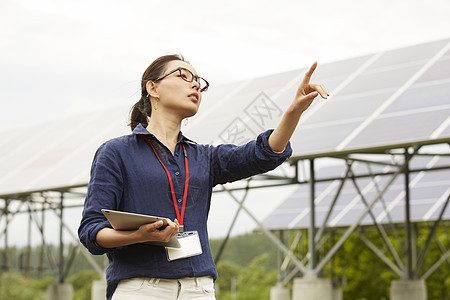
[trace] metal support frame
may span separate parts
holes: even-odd
[[[272,232],[265,228],[261,222],[242,204],[230,190],[224,186],[221,187],[228,192],[231,197],[247,214],[258,226],[285,255],[287,255],[299,270],[304,273],[307,273],[307,269],[303,263],[297,259],[289,249],[282,243],[279,240]]]
[[[8,234],[8,228],[10,215],[9,212],[9,199],[4,199],[5,205],[3,210],[3,214],[5,221],[5,225],[4,229],[0,234],[0,239],[3,234],[4,238],[4,250],[2,254],[3,261],[3,265],[1,266],[2,270],[4,270],[8,271],[10,268],[9,255]]]
[[[397,177],[397,176],[403,172],[405,165],[403,165],[391,178],[376,197],[369,203],[363,213],[359,217],[356,222],[347,229],[342,236],[330,250],[317,267],[316,272],[318,272],[324,268],[325,264],[327,264],[331,258],[339,249],[348,238],[355,230],[359,225],[363,219],[369,212],[375,203],[381,198],[384,193]]]
[[[387,233],[382,225],[378,223],[374,215],[371,210],[369,208],[368,213],[372,220],[377,230],[383,239],[391,254],[394,258],[398,267],[403,268],[403,264],[400,257],[394,247],[389,238]],[[361,199],[367,208],[369,205],[364,195],[355,180],[351,175],[351,180]],[[381,200],[382,198],[382,194],[379,199]]]
[[[388,258],[369,241],[364,237],[361,238],[365,243],[370,248],[376,252],[380,258],[396,272],[399,276],[404,277],[405,272],[400,270],[408,270],[403,264],[397,252],[389,239],[385,230],[376,220],[371,211],[371,207],[379,200],[381,199],[384,193],[397,177],[399,174],[409,174],[409,161],[417,152],[419,148],[414,148],[412,154],[405,157],[403,164],[385,164],[392,166],[400,166],[382,190],[379,190],[377,197],[369,203],[365,199],[360,189],[356,183],[354,174],[352,173],[351,166],[352,160],[347,164],[348,166],[345,176],[341,179],[341,183],[338,189],[326,218],[328,221],[328,219],[340,193],[345,180],[347,180],[350,174],[354,183],[355,187],[360,195],[362,200],[366,203],[366,209],[355,224],[348,229],[344,235],[322,260],[317,268],[312,270],[312,276],[317,275],[322,270],[324,265],[328,262],[353,230],[360,222],[366,214],[370,214],[374,222],[389,249],[397,264],[393,264]],[[325,228],[326,221],[320,229],[319,234],[314,239],[314,245],[309,244],[309,252],[310,258],[315,257],[311,251],[317,243],[322,235]],[[310,172],[311,176],[310,185],[310,189],[311,195],[314,195],[314,188],[312,182],[314,182],[314,165],[310,162]],[[314,213],[311,213],[309,232],[314,228]],[[409,252],[413,250],[411,238],[405,242],[409,245]],[[409,188],[409,177],[406,177],[406,183]],[[413,273],[408,271],[409,277],[407,278],[412,278]],[[311,199],[316,198],[310,196],[310,203],[313,203]],[[309,234],[310,239],[313,234]],[[412,258],[412,254],[410,253],[410,259]],[[363,161],[368,163],[371,161]],[[408,220],[407,223],[411,224]]]
[[[391,152],[387,151],[372,152],[373,154],[390,155],[394,157],[404,156],[403,163],[374,161],[353,157],[352,154],[330,155],[328,157],[345,160],[347,164],[345,175],[331,178],[317,178],[315,167],[316,158],[304,158],[304,161],[309,161],[309,180],[300,177],[299,160],[294,163],[295,173],[294,178],[278,176],[259,176],[265,180],[252,185],[247,181],[247,186],[232,188],[224,186],[214,192],[227,192],[239,207],[229,231],[230,233],[240,211],[245,212],[271,240],[285,257],[280,266],[280,276],[279,281],[284,284],[288,282],[299,272],[305,276],[313,278],[319,276],[323,270],[324,266],[332,261],[333,257],[350,235],[355,232],[361,222],[371,211],[376,202],[381,200],[385,192],[399,175],[404,174],[405,178],[405,193],[408,204],[409,200],[409,188],[411,184],[409,174],[413,173],[437,170],[449,169],[450,166],[434,166],[416,169],[411,169],[408,163],[411,158],[416,155],[440,155],[444,156],[449,154],[417,154],[419,147],[415,147],[410,154],[407,148],[401,153],[397,150]],[[290,185],[293,184],[309,184],[311,213],[308,231],[308,253],[302,257],[296,256],[293,252],[302,237],[300,230],[289,248],[285,246],[282,235],[279,239],[258,220],[244,204],[245,197],[240,201],[232,192],[239,190],[245,190]],[[60,204],[43,203],[41,209],[29,206],[26,210],[22,210],[22,205],[27,202],[32,202],[33,195],[43,197],[43,191],[31,192],[27,195],[9,196],[3,198],[5,204],[0,219],[5,218],[5,229],[0,231],[0,238],[4,239],[5,250],[8,248],[8,225],[17,213],[28,213],[42,234],[42,243],[45,244],[44,231],[44,210],[52,210],[60,219],[60,232],[59,267],[54,258],[54,266],[57,270],[59,282],[63,281],[68,269],[64,270],[63,241],[63,230],[69,232],[74,240],[78,241],[77,236],[73,234],[63,220],[63,210],[72,207],[78,207],[83,205],[64,205],[65,196],[72,194],[84,199],[84,193],[72,192],[69,187],[57,191],[60,195]],[[419,271],[423,265],[424,259],[432,241],[443,214],[450,200],[450,194],[442,210],[438,221],[434,222],[427,239],[425,247],[420,251],[419,255],[415,255],[414,236],[410,220],[409,211],[405,211],[406,217],[405,233],[408,229],[405,247],[407,259],[404,266],[399,258],[394,258],[395,263],[362,234],[359,232],[359,239],[368,247],[397,274],[402,277],[427,279],[440,265],[446,262],[450,264],[450,251],[436,240],[443,254],[429,269],[419,276]],[[355,182],[355,188],[359,190],[366,207],[355,222],[344,231],[342,236],[334,243],[329,251],[318,260],[317,249],[324,240],[327,223],[340,196],[344,185],[349,179]],[[316,228],[315,212],[316,184],[323,182],[333,182],[337,188],[325,222]],[[372,164],[381,164],[398,170],[378,172],[370,172],[366,174],[353,174],[352,167],[353,162]],[[377,189],[377,196],[368,202],[355,180],[360,178],[373,178],[373,183]],[[85,248],[79,245],[82,253],[100,275],[104,277],[104,271],[92,258]],[[388,182],[382,187],[378,189],[376,176],[391,176]],[[20,201],[18,208],[13,212],[8,209],[10,201]],[[42,212],[41,224],[39,225],[37,211]],[[389,250],[394,257],[396,251]],[[386,244],[391,243],[385,237]],[[290,264],[294,269],[288,268]]]
[[[298,243],[298,238],[295,238],[289,250],[285,247],[281,241],[271,236],[258,220],[247,209],[243,210],[257,223],[260,228],[277,246],[281,253],[285,253],[285,258],[280,267],[280,277],[284,274],[281,284],[287,284],[299,271],[304,277],[314,278],[320,275],[325,265],[331,261],[336,253],[349,236],[354,232],[366,215],[370,215],[374,224],[393,258],[394,262],[388,257],[363,235],[359,234],[361,240],[401,278],[410,279],[417,278],[418,274],[412,267],[416,265],[417,249],[416,241],[413,236],[409,210],[409,191],[410,185],[409,174],[450,168],[446,166],[428,166],[424,168],[410,170],[409,161],[416,155],[428,155],[418,153],[420,146],[408,148],[401,153],[388,153],[393,158],[402,156],[404,161],[388,162],[355,158],[348,155],[339,158],[347,161],[347,171],[343,177],[335,178],[315,178],[314,159],[308,159],[309,165],[309,180],[301,181],[299,174],[299,163],[294,164],[295,170],[295,179],[298,184],[308,184],[310,192],[310,218],[308,230],[308,253],[301,259],[296,261],[292,259],[292,251]],[[351,179],[366,208],[355,223],[349,227],[323,258],[317,264],[317,247],[320,247],[319,242],[324,236],[326,225],[339,198],[344,184]],[[382,203],[388,220],[392,220],[388,208],[383,199],[385,193],[399,175],[404,175],[406,200],[405,215],[405,231],[407,235],[405,240],[404,249],[396,250],[383,226],[376,220],[371,208],[378,202]],[[325,220],[316,233],[315,222],[315,184],[319,182],[326,182],[333,181],[337,190]],[[355,179],[372,177],[372,183],[377,192],[376,197],[368,202]],[[352,170],[353,162],[366,163],[370,173],[355,175]],[[384,165],[389,168],[397,168],[393,171],[386,170],[376,173],[371,171],[370,164]],[[443,249],[444,256],[429,270],[434,270],[448,259],[450,265],[450,254]],[[380,188],[378,184],[377,176],[391,176],[387,183]],[[238,204],[240,202],[233,196],[232,192],[243,188],[224,188],[220,191],[227,191]],[[389,225],[398,240],[400,239],[395,225],[391,221]],[[289,262],[293,264],[293,269],[286,275]],[[306,270],[299,266],[299,261],[301,266],[307,265]],[[398,254],[404,254],[404,261]],[[436,228],[439,222],[435,222]],[[428,272],[423,276],[429,276]],[[376,153],[386,155],[386,153]]]
[[[80,248],[83,255],[102,278],[105,278],[105,270],[100,267],[95,261],[92,257],[92,256],[88,251],[81,243],[76,235],[72,232],[68,226],[63,220],[64,219],[59,220],[63,227],[66,231],[71,236],[73,240],[77,242],[77,246],[79,250]],[[53,209],[52,211],[56,214],[55,215],[59,217],[57,211]],[[68,270],[65,271],[68,272]]]
[[[39,202],[40,208],[33,206],[38,203],[33,201],[31,195],[22,199],[16,199],[20,202],[17,208],[13,211],[6,204],[1,215],[0,213],[0,221],[3,217],[8,225],[16,215],[24,213],[28,214],[29,218],[28,229],[28,239],[27,246],[29,249],[31,242],[31,228],[33,224],[38,230],[41,236],[41,241],[42,245],[39,259],[38,274],[42,275],[44,271],[44,256],[47,256],[47,260],[49,264],[49,270],[56,276],[59,283],[63,283],[69,272],[76,251],[80,250],[87,260],[102,278],[106,278],[104,269],[100,267],[90,254],[79,241],[77,235],[72,232],[64,220],[64,210],[73,206],[64,205],[64,200],[68,192],[60,191],[57,199],[55,194],[53,204],[47,199],[50,197],[39,192],[39,196],[44,200]],[[53,251],[47,242],[44,235],[45,215],[45,211],[53,211],[59,222],[59,245],[58,260],[54,255]],[[65,233],[69,233],[76,246],[72,250],[69,260],[65,262],[64,255],[64,243],[63,238]],[[0,240],[3,236],[5,245],[5,255],[8,255],[8,243],[7,232],[8,226],[5,227],[0,233]],[[28,260],[30,256],[29,253],[25,259]],[[38,213],[42,214],[39,219]],[[28,263],[25,267],[26,272]],[[22,206],[26,206],[24,210]]]
[[[283,247],[282,242],[271,236],[258,220],[247,209],[243,209],[258,225],[263,232],[276,244],[280,251],[286,255],[285,259],[281,265],[279,274],[285,274],[282,283],[285,284],[289,281],[300,271],[305,277],[314,278],[320,275],[325,265],[330,262],[335,254],[349,236],[359,225],[366,215],[370,215],[374,224],[381,236],[391,255],[394,259],[394,263],[380,250],[370,241],[364,236],[360,234],[360,239],[383,261],[397,274],[402,278],[412,279],[416,275],[411,268],[414,257],[412,251],[416,249],[410,232],[409,237],[405,242],[405,249],[408,249],[406,253],[396,250],[383,226],[377,222],[375,217],[372,212],[372,208],[377,201],[381,201],[386,212],[387,218],[391,220],[387,207],[384,203],[383,196],[386,191],[396,179],[400,175],[405,175],[405,186],[409,188],[409,174],[412,172],[419,172],[423,171],[422,169],[410,170],[409,165],[411,158],[418,154],[419,147],[414,147],[411,154],[407,148],[403,162],[388,163],[377,161],[363,160],[347,156],[341,158],[347,160],[347,170],[344,176],[340,178],[320,179],[315,179],[314,159],[309,159],[309,171],[310,177],[307,182],[300,182],[303,184],[308,182],[310,193],[310,218],[308,230],[308,252],[302,260],[293,261],[291,255],[298,242],[297,237],[289,248]],[[356,222],[346,230],[343,236],[336,242],[328,253],[322,258],[318,264],[316,255],[318,244],[321,239],[326,228],[326,225],[340,195],[345,182],[349,180],[352,181],[362,200],[366,205],[366,209],[360,216]],[[323,224],[318,230],[316,235],[315,220],[315,184],[318,182],[329,181],[335,181],[337,187],[337,191]],[[391,168],[394,167],[398,169],[394,171],[384,171],[380,173],[373,173],[369,166],[369,174],[365,175],[355,175],[352,170],[352,164],[355,162],[384,165]],[[376,197],[368,202],[361,189],[357,183],[356,178],[372,177],[372,183],[375,187],[378,193]],[[377,176],[390,176],[391,177],[384,187],[380,188],[378,184]],[[411,260],[409,268],[406,266],[398,254],[403,253]],[[238,204],[240,203],[231,192],[243,188],[229,189],[223,186],[223,191],[227,191]],[[407,227],[411,233],[411,226],[410,217],[408,211],[406,218]],[[294,268],[286,275],[287,266],[289,262],[293,263]],[[295,164],[296,172],[296,179],[299,180],[299,169],[298,164]],[[398,239],[397,231],[394,224],[389,224],[394,231]],[[307,262],[307,268],[303,270],[298,265],[300,262],[303,267]],[[409,198],[409,192],[405,192],[408,198]],[[438,167],[428,169],[442,169]],[[448,258],[448,254],[444,256]],[[404,208],[409,211],[409,208]]]
[[[28,276],[30,275],[31,263],[31,239],[32,223],[31,214],[29,211],[28,222],[28,227],[27,242],[26,261],[25,271],[25,275]],[[28,209],[30,212],[30,209],[28,205]]]
[[[41,239],[42,245],[41,252],[40,273],[42,273],[44,269],[43,264],[44,257],[44,252],[46,253],[48,261],[49,262],[51,271],[55,274],[59,273],[58,272],[58,264],[55,257],[54,258],[53,252],[47,243],[45,237],[44,233],[45,215],[44,213],[45,209],[45,203],[43,203],[41,212],[42,212],[41,222],[40,223],[36,214],[37,214],[37,210],[30,209],[30,215],[33,222],[38,229],[41,235]]]
[[[435,221],[428,235],[424,246],[419,256],[415,255],[411,251],[411,274],[409,278],[404,277],[407,272],[406,265],[403,270],[396,265],[379,249],[368,239],[361,233],[359,233],[359,237],[366,245],[372,251],[388,266],[400,277],[406,279],[415,279],[419,278],[419,272],[422,265],[424,261],[425,257],[433,238],[437,239],[436,238],[436,231],[438,226],[442,219],[443,214],[445,211],[450,201],[450,195],[449,195],[443,206],[441,210],[437,221]],[[440,248],[443,254],[440,259],[437,260],[419,279],[425,280],[442,264],[450,257],[450,249],[445,249],[441,244],[439,248]],[[411,248],[415,250],[414,244],[415,243],[411,243]],[[414,265],[413,259],[418,257]],[[436,242],[440,245],[438,239]],[[413,238],[416,235],[412,235]],[[448,263],[450,266],[450,261]]]

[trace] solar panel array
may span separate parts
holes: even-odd
[[[450,137],[450,39],[438,41],[322,65],[317,68],[312,81],[323,83],[332,96],[329,100],[317,99],[302,117],[300,126],[291,140],[295,156],[303,156],[309,154],[349,150],[412,141]],[[214,109],[203,115],[187,132],[197,140],[219,143],[227,142],[242,143],[253,138],[262,130],[276,126],[283,112],[288,106],[306,69],[302,69],[269,76],[249,81],[217,91],[217,93],[206,97],[204,103],[213,102]],[[218,127],[223,129],[216,131]]]
[[[332,96],[329,100],[318,99],[302,117],[300,126],[291,140],[295,158],[304,155],[371,147],[407,141],[450,137],[450,75],[450,39],[428,43],[321,65],[317,69],[312,81],[324,83]],[[128,104],[101,111],[88,113],[50,122],[31,128],[0,133],[0,195],[5,195],[87,184],[90,166],[95,151],[101,143],[111,138],[129,133],[126,118],[130,108]],[[204,96],[199,113],[182,128],[186,136],[201,143],[232,143],[241,144],[253,138],[265,129],[275,127],[289,104],[306,69],[305,68],[211,88]]]
[[[293,140],[294,148],[302,155],[309,152],[327,152],[351,150],[418,141],[440,139],[450,142],[450,61],[449,40],[435,42],[381,53],[368,58],[347,82],[336,84],[337,95],[330,102],[316,104],[316,111],[307,116],[307,120],[296,134]],[[338,192],[341,180],[316,183],[315,188],[315,210],[316,226],[321,226],[326,221],[327,227],[344,227],[353,224],[367,208],[366,203],[374,199],[390,178],[388,175],[369,178],[356,179],[357,188],[350,179],[346,180],[336,203],[330,213],[330,207]],[[450,194],[450,168],[437,171],[427,172],[415,172],[410,175],[410,205],[411,221],[418,222],[437,220]],[[288,198],[265,219],[263,223],[269,229],[283,229],[308,228],[310,223],[309,186],[304,184],[299,186]],[[360,224],[365,225],[373,225],[374,221],[382,223],[403,223],[405,219],[405,178],[400,174],[371,210],[372,216],[368,213]],[[450,156],[417,156],[412,159],[409,168],[414,169],[429,168],[450,165]],[[342,165],[326,167],[317,171],[317,179],[344,175],[346,167]],[[355,163],[353,173],[396,172],[396,168],[391,166],[373,167],[369,170],[367,164]],[[450,208],[443,212],[442,219],[450,219]]]

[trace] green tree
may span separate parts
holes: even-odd
[[[236,299],[241,300],[261,300],[270,298],[270,289],[277,283],[277,271],[273,270],[272,271],[268,270],[267,265],[269,258],[269,254],[264,254],[255,258],[250,264],[250,265],[241,271],[238,277],[237,284],[237,295]]]
[[[244,267],[251,263],[254,258],[265,253],[269,253],[268,266],[272,269],[277,268],[277,248],[274,244],[264,233],[256,232],[233,237],[229,239],[223,252],[220,260],[224,260],[231,261],[240,266]],[[215,240],[210,240],[210,245],[213,258],[215,258],[219,249],[223,242],[223,239],[219,239]],[[245,248],[245,252],[241,250]]]
[[[18,273],[2,273],[0,276],[0,299],[5,300],[44,300],[47,286],[55,281],[50,277],[46,277],[40,280],[35,280],[27,278],[22,275]]]
[[[428,299],[450,300],[450,258],[447,258],[446,262],[442,263],[440,267],[436,270],[433,273],[426,281],[427,289]],[[437,242],[439,239],[439,243],[444,246],[445,249],[449,249],[450,243],[450,229],[443,227],[437,231],[437,237],[433,239],[433,241],[427,253],[423,266],[420,270],[421,275],[424,273],[444,255],[443,251],[440,247]],[[426,233],[428,233],[429,229],[423,229],[419,234],[419,240],[421,245],[425,244]]]
[[[346,278],[346,284],[342,287],[344,299],[389,299],[389,291],[390,281],[397,278],[397,275],[378,258],[364,243],[360,241],[357,234],[352,234],[335,256],[335,276],[339,279]],[[378,232],[365,233],[369,239],[376,242],[378,239]],[[331,277],[329,273],[329,264],[326,269],[327,275]]]
[[[67,283],[73,284],[74,294],[74,300],[91,300],[92,281],[101,279],[100,275],[96,272],[92,270],[85,270],[71,276],[67,279]]]
[[[220,299],[228,299],[231,289],[231,284],[232,280],[237,279],[238,276],[242,269],[239,265],[229,261],[222,261],[217,264],[216,268],[219,275],[218,279],[216,281],[216,286],[218,286],[219,291],[220,295]]]

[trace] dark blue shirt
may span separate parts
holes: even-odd
[[[217,274],[209,246],[207,228],[207,221],[212,193],[212,189],[216,185],[234,181],[274,169],[288,158],[292,152],[289,144],[282,153],[275,153],[270,149],[267,140],[272,131],[269,130],[259,135],[256,140],[241,146],[226,144],[215,146],[197,144],[184,137],[180,132],[174,154],[142,126],[138,125],[132,134],[113,139],[100,146],[94,157],[82,219],[78,232],[80,240],[92,254],[100,255],[106,253],[109,260],[109,264],[106,271],[107,287],[107,297],[110,299],[120,280],[141,277],[169,279],[209,276],[217,279]],[[180,212],[185,182],[185,166],[182,142],[186,147],[189,169],[189,184],[184,223],[184,231],[198,231],[203,252],[201,255],[168,262],[164,247],[141,244],[136,244],[109,249],[98,246],[95,241],[99,230],[110,226],[100,209],[108,209],[166,217],[174,220],[176,216],[167,175],[150,146],[140,135],[141,134],[151,141],[161,159],[171,174]]]

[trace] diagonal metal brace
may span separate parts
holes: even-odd
[[[241,208],[241,209],[247,213],[247,214],[259,227],[269,238],[282,252],[290,258],[293,263],[302,273],[307,274],[309,270],[305,267],[303,263],[298,260],[293,253],[293,252],[288,249],[275,235],[266,228],[264,226],[235,196],[233,193],[224,186],[222,187],[232,198]]]

